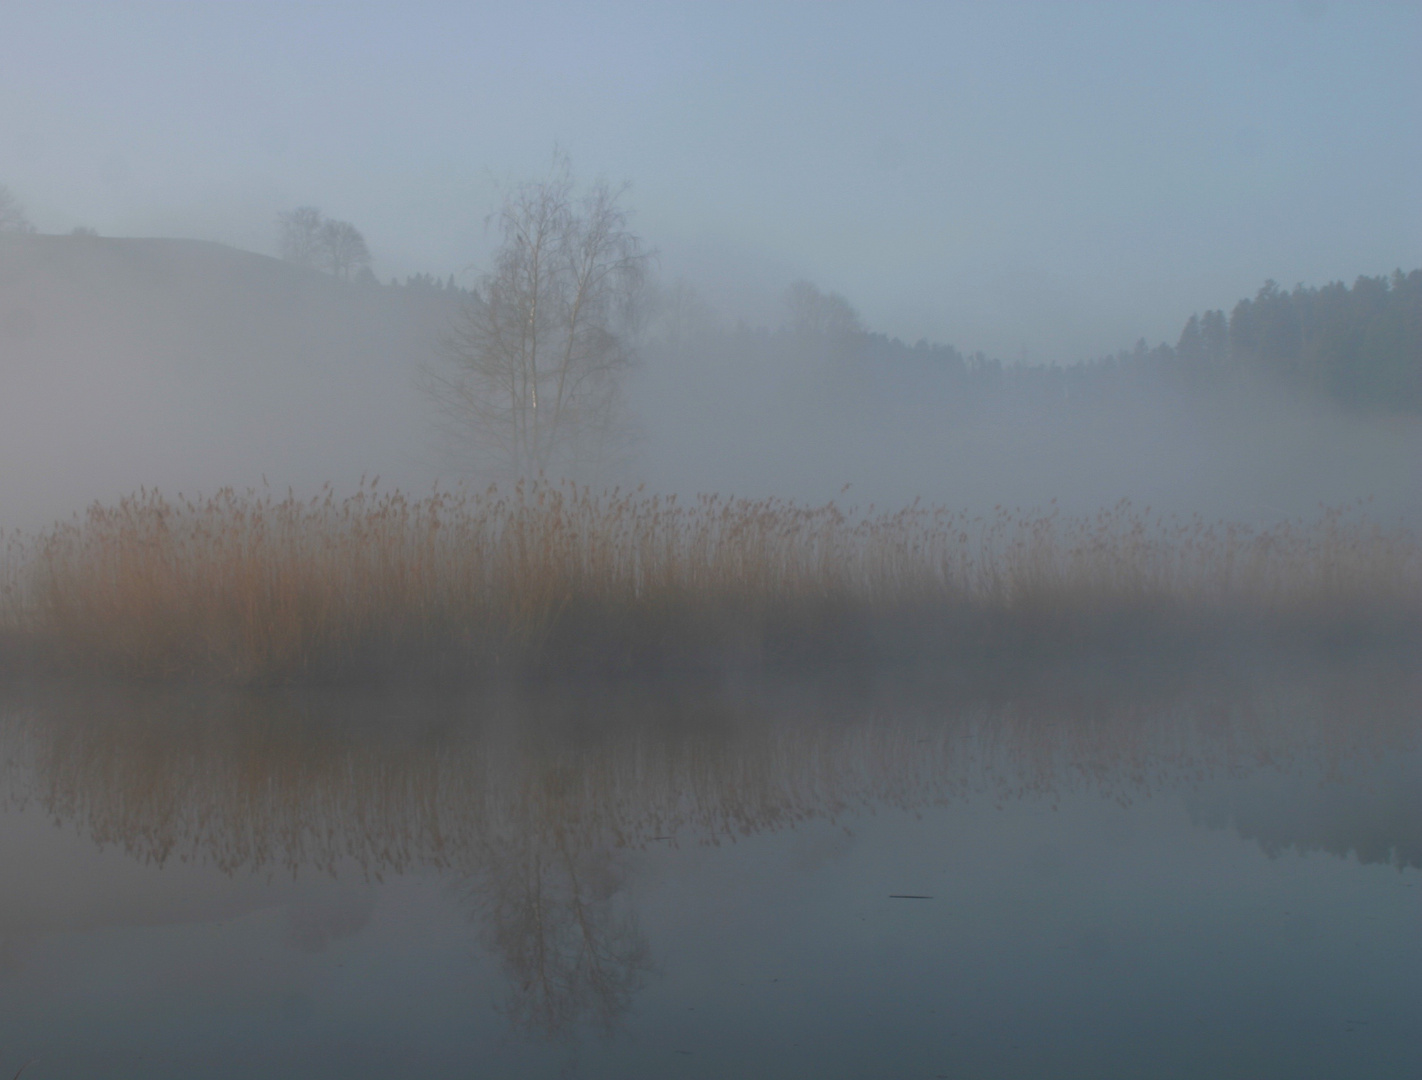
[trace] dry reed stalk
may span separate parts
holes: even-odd
[[[889,514],[705,496],[690,504],[645,493],[536,483],[472,494],[437,493],[418,500],[365,487],[346,499],[222,491],[208,500],[170,500],[148,490],[33,537],[10,539],[0,579],[0,645],[50,665],[140,679],[189,679],[245,684],[406,674],[482,678],[497,674],[640,674],[648,671],[879,663],[907,651],[932,664],[1122,637],[1169,627],[1205,636],[1236,626],[1413,635],[1422,621],[1422,546],[1415,537],[1334,510],[1312,525],[1293,524],[1268,530],[1152,517],[1123,503],[1090,519],[1006,511],[975,518],[917,504]]]

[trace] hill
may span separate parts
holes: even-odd
[[[1375,333],[1339,337],[1335,329],[1373,303],[1387,319],[1364,328],[1406,324],[1422,273],[1379,286],[1263,294],[1226,317],[1215,312],[1171,345],[1073,366],[1023,368],[927,343],[911,345],[857,329],[847,335],[707,326],[661,340],[649,333],[627,395],[640,437],[619,480],[688,495],[704,492],[900,505],[919,497],[962,509],[1057,505],[1083,514],[1125,498],[1159,510],[1271,523],[1375,495],[1372,514],[1422,523],[1414,463],[1422,453],[1422,417],[1322,383],[1319,357],[1374,355]],[[478,463],[441,454],[437,408],[419,391],[420,371],[441,361],[441,347],[466,295],[423,275],[401,287],[354,283],[216,243],[186,240],[0,235],[0,529],[41,527],[98,500],[110,503],[145,486],[172,496],[262,485],[311,493],[328,481],[345,494],[365,475],[415,492]],[[1303,328],[1294,336],[1245,332],[1291,322]],[[1195,353],[1196,337],[1217,343],[1203,362]],[[1291,342],[1307,363],[1285,364]],[[1347,385],[1394,386],[1379,376]]]
[[[415,385],[420,366],[434,361],[458,307],[456,293],[347,283],[270,258],[205,241],[21,235],[0,237],[0,527],[34,526],[100,498],[108,500],[147,484],[170,492],[261,484],[307,488],[329,481],[346,487],[368,473],[408,486],[423,486],[434,476],[431,411]]]

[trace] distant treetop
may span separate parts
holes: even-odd
[[[858,314],[846,298],[835,292],[823,293],[812,283],[801,280],[792,283],[786,291],[784,299],[790,310],[794,328],[797,333],[841,338],[864,332]]]
[[[0,184],[0,233],[31,233],[35,231],[22,206],[7,185]]]
[[[1213,310],[1189,317],[1176,344],[1149,345],[1144,339],[1114,355],[1067,364],[1004,363],[977,353],[966,357],[951,345],[921,342],[911,346],[887,335],[865,330],[847,299],[803,281],[792,284],[784,296],[791,315],[791,332],[807,347],[854,360],[862,370],[932,372],[956,386],[965,396],[999,390],[1049,401],[1094,396],[1143,380],[1219,391],[1249,383],[1323,397],[1352,408],[1422,413],[1422,273],[1421,269],[1317,287],[1282,288],[1272,279],[1229,311]],[[736,347],[749,350],[754,344],[743,340]],[[742,336],[755,337],[757,331],[741,330]]]
[[[313,206],[303,206],[278,215],[279,241],[281,258],[296,265],[327,271],[342,280],[352,280],[359,276],[362,269],[368,269],[372,259],[363,236],[353,224],[324,217],[319,209]]]
[[[1289,292],[1270,279],[1253,298],[1239,301],[1228,316],[1221,309],[1190,317],[1171,356],[1174,369],[1195,382],[1245,374],[1259,375],[1353,405],[1422,411],[1422,270],[1396,271],[1391,276],[1359,277],[1351,288],[1339,281],[1319,288],[1299,285]]]

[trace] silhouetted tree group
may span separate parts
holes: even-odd
[[[0,184],[0,233],[31,233],[35,231],[20,203],[8,186]]]
[[[403,283],[393,276],[388,287],[404,289],[410,292],[435,296],[447,296],[466,299],[472,295],[472,291],[459,287],[453,274],[444,279],[428,273],[418,273],[406,277]]]
[[[342,280],[351,280],[361,276],[369,276],[370,254],[364,238],[352,223],[325,218],[317,207],[303,206],[278,215],[281,258],[300,266],[323,270]]]
[[[1351,288],[1339,282],[1316,288],[1297,286],[1289,293],[1270,280],[1253,298],[1239,301],[1227,318],[1222,310],[1190,318],[1172,355],[1173,364],[1188,379],[1209,382],[1242,375],[1255,375],[1323,395],[1352,406],[1396,408],[1422,412],[1422,269],[1406,274],[1399,270],[1390,276],[1359,277]]]
[[[1141,339],[1134,349],[1065,369],[1089,380],[1094,377],[1153,379],[1209,391],[1252,385],[1284,389],[1332,400],[1353,408],[1422,412],[1422,269],[1404,273],[1400,269],[1389,276],[1359,277],[1351,288],[1338,281],[1322,287],[1298,286],[1287,292],[1270,279],[1253,297],[1240,300],[1231,311],[1213,310],[1189,317],[1176,345],[1161,344],[1152,349]]]
[[[781,332],[832,362],[850,361],[863,374],[926,377],[964,402],[991,391],[1048,402],[1105,398],[1125,388],[1150,383],[1219,391],[1251,384],[1319,396],[1356,408],[1422,412],[1422,270],[1398,271],[1389,276],[1359,277],[1351,288],[1341,283],[1286,291],[1270,280],[1251,298],[1243,299],[1228,313],[1215,309],[1189,318],[1176,344],[1149,347],[1143,338],[1132,348],[1103,358],[1056,365],[1005,363],[980,353],[965,355],[951,345],[921,341],[914,344],[863,329],[857,314],[844,298],[799,281],[785,294],[793,329]],[[731,335],[744,339],[729,346],[745,350],[759,334],[762,349],[775,333],[740,328]]]

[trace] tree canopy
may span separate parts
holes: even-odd
[[[23,207],[8,186],[0,184],[0,233],[32,233],[34,229],[27,216]]]
[[[351,280],[370,265],[371,258],[365,239],[356,227],[349,222],[327,219],[316,206],[303,206],[278,215],[280,257],[296,265],[323,270],[342,280]]]

